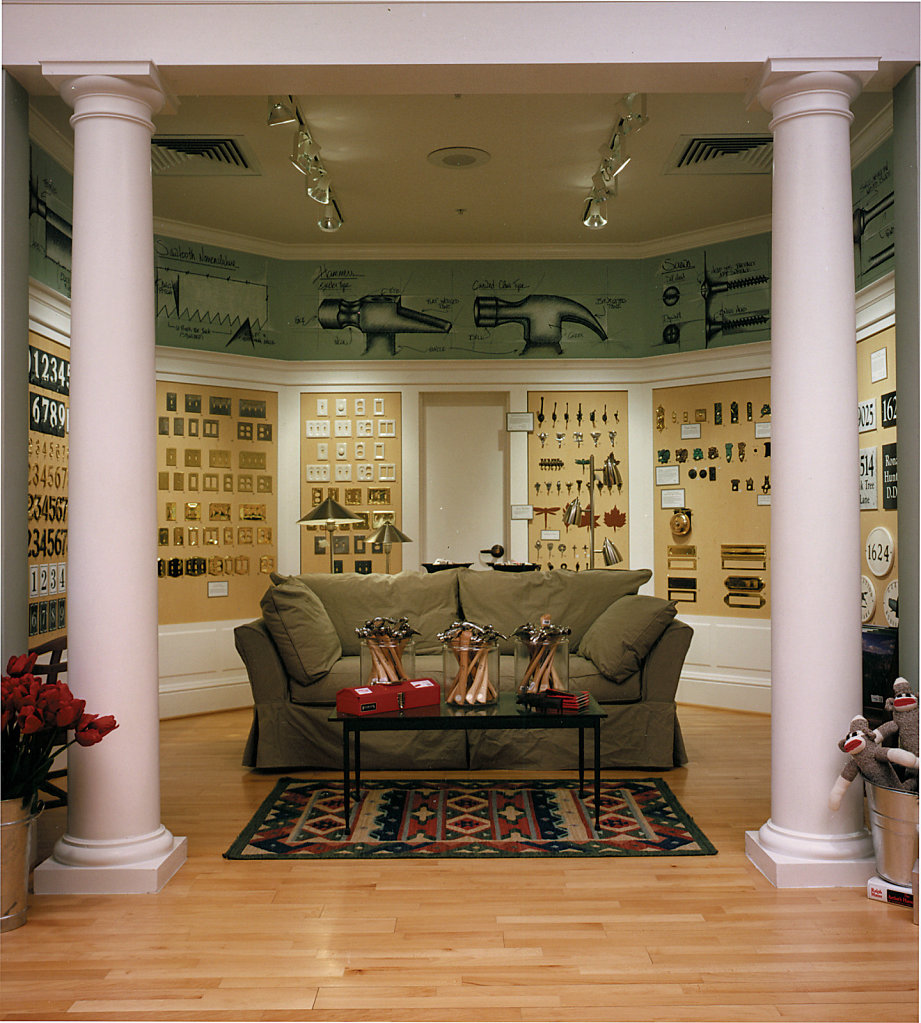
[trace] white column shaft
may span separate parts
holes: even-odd
[[[151,116],[164,99],[154,87],[105,75],[87,75],[65,82],[61,93],[72,106],[75,137],[70,424],[68,649],[69,681],[74,694],[86,701],[88,713],[115,714],[119,727],[95,747],[70,751],[68,830],[55,846],[54,863],[82,869],[54,871],[51,860],[36,877],[37,891],[138,891],[123,879],[141,864],[176,858],[177,841],[160,822],[156,545],[156,436],[152,197],[150,162]],[[157,868],[155,882],[141,881],[140,891],[160,887],[163,869]]]
[[[828,807],[829,793],[845,761],[836,744],[862,705],[859,596],[860,552],[858,485],[857,388],[849,142],[850,102],[860,91],[860,80],[846,73],[824,71],[781,77],[762,88],[761,99],[773,112],[774,158],[772,285],[772,507],[771,544],[772,622],[772,816],[757,835],[761,852],[776,860],[767,875],[780,886],[859,884],[872,873],[858,783],[835,814]]]

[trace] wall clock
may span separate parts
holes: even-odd
[[[861,623],[865,624],[871,620],[876,610],[876,592],[875,587],[871,579],[865,575],[861,575]]]
[[[883,603],[885,616],[888,624],[892,627],[898,627],[899,623],[898,606],[898,580],[894,579],[888,585],[884,593]]]

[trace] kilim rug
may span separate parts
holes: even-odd
[[[350,828],[344,829],[342,783],[282,778],[224,856],[229,859],[368,858],[445,858],[659,856],[714,855],[717,851],[660,778],[602,781],[600,829],[595,831],[593,785],[586,779],[585,798],[579,796],[577,781],[557,780],[362,781],[361,799],[352,803]]]

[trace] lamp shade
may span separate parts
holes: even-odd
[[[298,524],[335,525],[363,521],[362,519],[354,515],[330,497],[298,520]]]
[[[403,533],[391,522],[385,522],[371,533],[368,538],[368,542],[389,544],[396,543],[413,542],[410,538]]]
[[[621,554],[611,541],[612,540],[606,538],[602,545],[602,554],[605,565],[612,566],[621,563],[623,559]]]

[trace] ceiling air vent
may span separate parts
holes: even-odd
[[[723,135],[680,136],[671,153],[665,169],[665,174],[771,174],[773,154],[773,139],[772,135],[733,134]]]
[[[151,156],[153,173],[158,175],[183,176],[223,176],[256,175],[261,173],[256,161],[249,153],[242,138],[222,136],[187,136],[155,135],[151,144]]]

